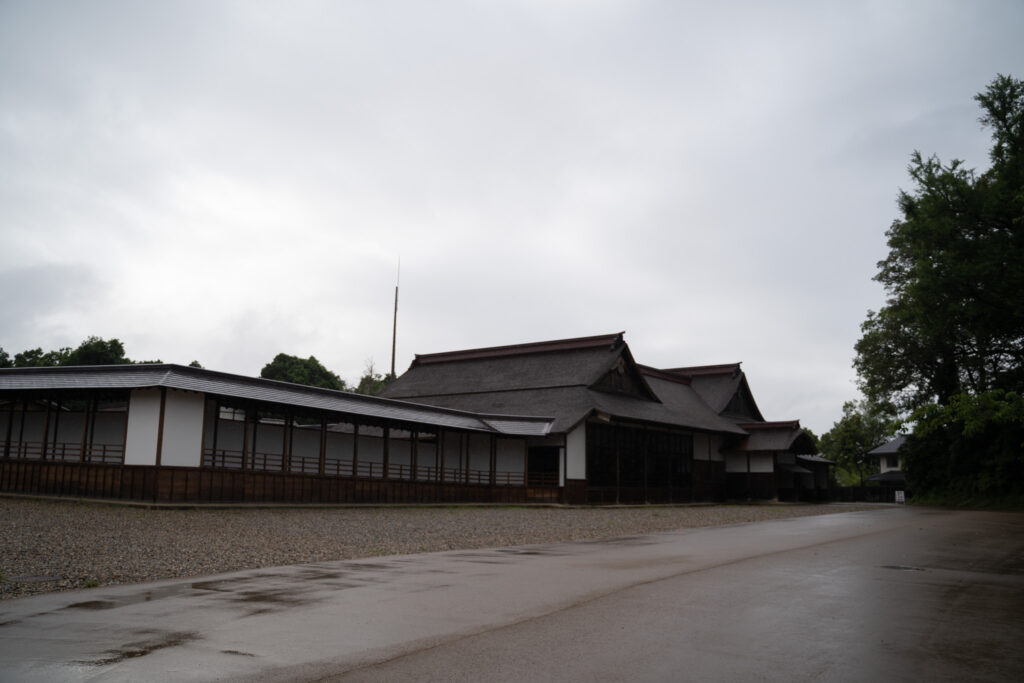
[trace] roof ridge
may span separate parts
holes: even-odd
[[[659,370],[664,373],[688,375],[691,376],[698,375],[731,374],[739,372],[742,361],[738,362],[721,364],[678,367],[678,368],[663,369]]]
[[[428,354],[415,354],[412,366],[436,363],[503,357],[549,352],[587,349],[608,346],[613,350],[623,343],[624,331],[615,334],[611,334],[500,346],[469,349]]]

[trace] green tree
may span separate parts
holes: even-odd
[[[307,359],[280,353],[261,370],[260,376],[263,378],[305,385],[338,390],[348,390],[345,382],[337,375],[326,368],[312,355]]]
[[[878,463],[875,457],[867,456],[868,452],[889,440],[896,431],[897,424],[890,413],[883,407],[876,406],[864,401],[857,402],[849,401],[843,405],[843,415],[820,439],[820,449],[825,456],[837,463],[837,476],[841,484],[849,485],[856,484],[863,485],[866,476],[877,471]]]
[[[367,362],[366,366],[357,386],[352,390],[356,393],[371,395],[378,395],[395,377],[389,373],[385,375],[376,372],[372,359]]]
[[[126,357],[124,347],[121,341],[117,339],[104,340],[96,336],[90,336],[75,349],[59,364],[79,366],[90,365],[107,365],[128,364],[133,362]]]
[[[43,352],[42,347],[26,350],[15,355],[13,365],[15,367],[53,367],[67,364],[66,361],[72,351],[70,347],[63,347],[59,349],[47,352]]]
[[[971,504],[1003,501],[1019,506],[1024,499],[1024,399],[1018,394],[998,389],[975,395],[964,393],[952,396],[946,404],[925,406],[914,414],[916,424],[914,432],[903,446],[905,470],[910,488],[937,502]]]
[[[8,353],[0,346],[0,368],[8,368],[13,367],[13,361],[10,357]]]
[[[1000,75],[976,99],[984,110],[980,122],[992,131],[991,168],[980,176],[957,159],[945,166],[936,156],[925,158],[916,151],[908,168],[915,189],[899,193],[900,218],[887,230],[889,253],[875,278],[887,289],[887,304],[877,312],[869,311],[856,347],[855,365],[866,397],[874,404],[890,403],[906,414],[929,403],[944,403],[959,393],[976,394],[998,388],[1020,391],[1024,384],[1024,235],[1024,82]]]

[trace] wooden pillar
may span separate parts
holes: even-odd
[[[99,407],[102,402],[100,399],[94,399],[91,416],[89,420],[88,434],[86,447],[85,458],[87,462],[91,461],[95,438],[95,433],[97,416],[99,412]],[[121,460],[123,465],[124,457],[123,440],[122,445],[122,453]],[[125,431],[127,428],[127,419],[125,419]],[[126,441],[126,433],[124,438]]]
[[[8,418],[5,433],[3,456],[6,459],[10,457],[10,448],[14,416],[14,402],[12,399],[9,403]]]
[[[491,434],[490,437],[490,447],[489,480],[490,486],[496,486],[496,463],[497,443],[497,439],[495,435]]]
[[[19,436],[18,440],[19,446],[19,457],[23,457],[25,453],[24,434],[24,427],[26,418],[27,406],[27,400],[23,400],[19,430]]]
[[[358,472],[359,438],[359,424],[353,421],[353,441],[352,464],[352,477],[355,478]]]
[[[85,402],[85,410],[82,417],[82,425],[81,442],[79,458],[79,462],[84,462],[86,456],[91,407],[94,411],[95,400],[91,398],[87,398]]]
[[[165,419],[166,393],[166,387],[160,387],[160,401],[158,421],[158,426],[156,450],[156,458],[155,465],[160,468],[162,461],[162,452],[163,438]]]
[[[46,409],[40,454],[40,460],[45,460],[46,456],[51,412],[51,402],[47,397],[46,402]]]
[[[58,441],[60,422],[60,418],[63,405],[63,401],[58,398],[54,420],[54,427],[52,443],[53,448],[52,449],[54,457],[56,459],[58,448]],[[61,454],[61,459],[63,462],[63,451]]]
[[[438,468],[438,480],[443,484],[445,481],[445,434],[445,430],[439,429],[437,436],[437,454],[436,461]]]
[[[389,467],[390,462],[389,458],[390,452],[390,427],[383,427],[383,478],[386,480],[390,478]]]
[[[321,412],[320,427],[319,452],[318,459],[318,473],[321,477],[325,475],[326,443],[327,439],[327,426],[326,415]]]
[[[219,398],[214,400],[214,419],[212,440],[211,447],[211,464],[216,467],[218,445],[220,414],[221,408]]]
[[[290,472],[290,436],[292,417],[291,413],[286,413],[283,424],[282,445],[282,459],[281,468],[282,472]]]
[[[256,463],[258,436],[259,412],[258,410],[254,410],[253,422],[251,455],[250,460],[250,465],[251,469],[255,469]],[[265,470],[266,461],[264,455],[264,467],[261,469]]]
[[[418,465],[418,438],[419,434],[418,430],[410,430],[410,453],[411,475],[411,480],[416,482],[419,478]]]
[[[249,435],[249,411],[247,407],[243,413],[243,435],[241,461],[241,468],[243,471],[247,469],[248,447]]]

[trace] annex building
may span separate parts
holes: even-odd
[[[416,356],[408,371],[392,383],[379,398],[167,364],[45,368],[0,369],[0,491],[162,502],[463,502],[666,503],[733,498],[819,499],[827,493],[827,466],[797,421],[767,422],[761,416],[739,364],[658,369],[636,364],[621,334]]]

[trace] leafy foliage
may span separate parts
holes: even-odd
[[[874,278],[883,284],[888,294],[886,305],[863,323],[855,364],[866,396],[874,403],[890,402],[904,412],[966,392],[975,394],[997,388],[1024,389],[1024,213],[1024,82],[1000,75],[977,99],[985,112],[980,121],[993,130],[992,167],[980,176],[956,159],[944,166],[935,156],[925,158],[915,151],[908,169],[916,190],[899,193],[901,216],[887,231],[890,252]]]
[[[914,153],[909,170],[916,189],[898,196],[902,218],[894,222],[887,233],[890,250],[875,279],[883,284],[889,297],[879,312],[869,312],[856,347],[855,365],[868,401],[889,404],[911,418],[916,428],[903,447],[908,484],[926,499],[956,502],[1013,498],[1019,502],[1024,491],[1024,403],[1024,271],[1024,82],[1000,74],[976,99],[983,113],[979,121],[992,132],[991,167],[980,175],[957,160],[945,165],[936,158]]]
[[[948,502],[968,504],[997,500],[1024,502],[1024,398],[1013,392],[994,390],[975,395],[963,393],[952,396],[946,405],[927,405],[915,412],[916,428],[903,447],[906,474],[911,488],[928,493],[931,497]]]
[[[836,475],[844,485],[863,485],[866,476],[875,473],[878,468],[877,458],[866,454],[871,450],[883,444],[893,436],[898,424],[886,409],[864,401],[858,402],[849,401],[844,404],[842,418],[833,424],[832,428],[820,437],[820,448],[822,453],[837,464]]]
[[[383,375],[375,371],[374,363],[371,359],[367,364],[357,386],[352,390],[356,393],[371,395],[377,395],[394,379],[394,375],[389,373]]]
[[[306,359],[282,353],[279,353],[272,362],[263,367],[259,376],[263,378],[337,390],[348,390],[345,382],[337,375],[326,368],[312,355]]]
[[[41,348],[29,349],[16,354],[12,361],[7,353],[0,349],[0,367],[45,367],[68,366],[109,365],[136,363],[127,357],[122,342],[116,339],[105,340],[96,336],[90,336],[75,348],[65,347],[45,352]],[[137,361],[148,363],[161,361]]]

